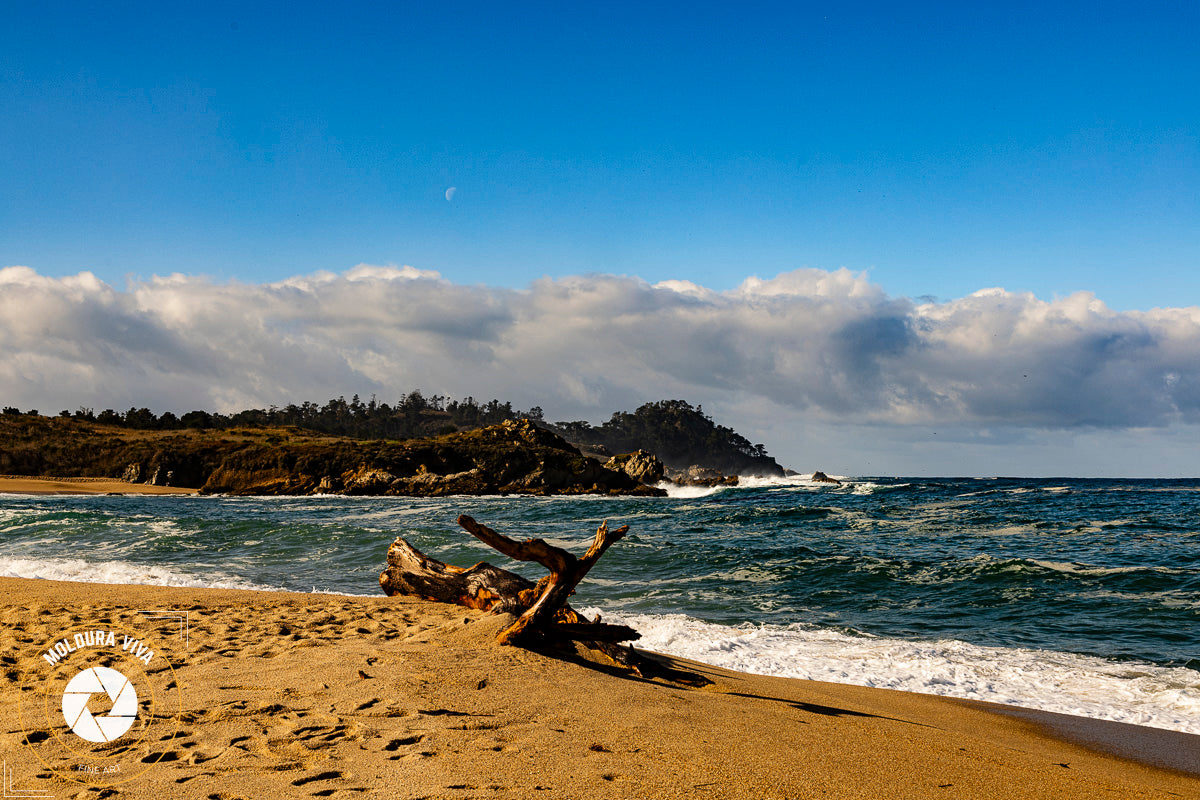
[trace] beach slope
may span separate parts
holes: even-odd
[[[1200,764],[1188,764],[1200,737],[1160,731],[1084,721],[1055,727],[1052,716],[1002,714],[996,707],[922,695],[736,673],[669,658],[659,676],[643,679],[579,653],[540,653],[494,644],[504,618],[412,599],[91,584],[2,578],[0,654],[6,674],[1,749],[15,790],[37,790],[54,797],[207,798],[307,797],[490,798],[1141,798],[1200,797]],[[52,666],[43,654],[54,642],[91,630],[125,632],[155,651],[148,657],[110,657],[107,663],[127,673],[139,692],[139,716],[128,733],[107,743],[91,744],[68,732],[60,708],[59,682],[99,662],[102,647],[81,647]],[[111,709],[92,700],[87,707],[98,717]]]

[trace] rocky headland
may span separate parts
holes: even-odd
[[[758,445],[715,423],[700,410],[678,400],[643,405],[633,414],[618,414],[600,427],[581,423],[547,423],[539,415],[460,429],[442,409],[419,408],[415,419],[431,418],[423,424],[405,425],[426,430],[441,425],[438,434],[368,437],[349,435],[297,425],[233,424],[238,418],[257,419],[260,412],[247,411],[221,420],[193,411],[180,419],[133,408],[123,416],[110,411],[52,417],[6,408],[0,416],[0,473],[45,478],[104,478],[142,486],[190,488],[206,494],[259,495],[337,494],[427,496],[513,494],[574,494],[663,495],[662,483],[707,487],[737,485],[739,475],[783,475],[783,469]],[[386,406],[362,405],[356,400],[345,408],[369,419],[372,408],[401,413]],[[508,413],[508,405],[496,405],[496,413]],[[328,423],[322,415],[305,424]]]
[[[397,441],[308,443],[302,450],[281,445],[248,447],[230,454],[200,487],[201,493],[244,494],[315,494],[432,496],[514,494],[542,495],[563,494],[664,495],[665,491],[647,485],[624,471],[611,469],[587,456],[561,438],[525,420],[509,421],[472,431],[451,433],[431,438]]]
[[[319,435],[289,427],[229,430],[134,431],[67,418],[12,414],[0,416],[0,473],[34,476],[116,478],[132,484],[194,488],[205,494],[258,495],[300,495],[319,494],[428,496],[514,494],[607,494],[656,496],[666,494],[624,469],[611,468],[586,455],[557,435],[522,419],[468,431],[407,440],[364,440]]]

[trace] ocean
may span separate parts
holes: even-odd
[[[178,496],[0,496],[0,575],[113,583],[244,588],[377,595],[387,547],[398,534],[441,561],[467,566],[483,559],[536,579],[540,566],[511,563],[458,528],[454,519],[463,512],[511,537],[538,537],[582,553],[602,519],[631,528],[582,582],[572,603],[577,609],[629,624],[644,634],[637,646],[749,672],[932,693],[1200,733],[1200,480],[855,478],[836,486],[795,478],[714,490],[678,489],[668,498],[531,497],[445,498],[340,497],[258,498]]]

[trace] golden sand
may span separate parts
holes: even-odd
[[[31,494],[144,494],[148,495],[165,494],[196,494],[197,490],[188,488],[157,486],[145,484],[135,484],[111,478],[49,478],[0,475],[0,493]]]
[[[521,798],[1200,798],[1200,737],[1075,719],[1075,732],[1051,715],[1000,713],[997,707],[922,695],[734,673],[687,661],[666,659],[666,675],[647,680],[575,652],[538,652],[495,645],[503,617],[410,599],[89,584],[2,578],[0,657],[6,671],[2,748],[13,788],[66,798],[255,798],[278,797]],[[106,745],[90,745],[68,732],[60,711],[61,681],[101,661],[101,648],[81,648],[51,667],[41,655],[55,642],[84,630],[123,630],[155,651],[147,665],[125,654],[107,659],[138,685],[141,711],[131,731]],[[1142,761],[1102,753],[1094,747],[1121,749]],[[1159,756],[1176,770],[1144,763]],[[1092,750],[1062,736],[1094,740]]]

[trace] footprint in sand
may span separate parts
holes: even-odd
[[[427,749],[407,749],[427,742],[429,737],[427,732],[412,731],[407,735],[391,739],[382,748],[383,752],[395,753],[388,757],[390,761],[395,761],[413,758],[423,759],[435,756],[437,751]]]
[[[425,740],[426,735],[422,734],[417,734],[391,740],[383,749],[389,752],[395,752],[401,747],[417,744]]]
[[[314,782],[340,779],[344,777],[344,773],[336,770],[322,772],[314,775],[302,777],[292,781],[292,786],[302,786]]]
[[[359,742],[367,738],[367,732],[357,723],[351,721],[335,725],[314,725],[298,728],[291,732],[290,737],[293,741],[297,742],[310,750],[324,749],[335,746],[344,742]]]

